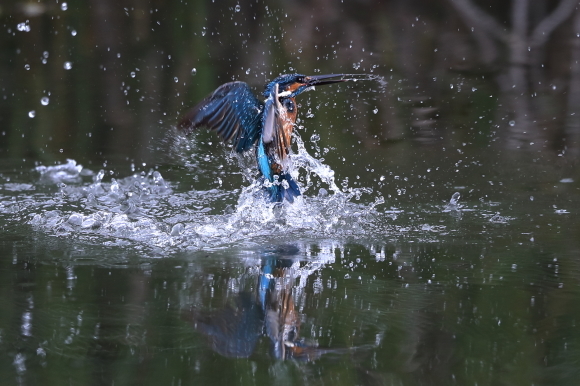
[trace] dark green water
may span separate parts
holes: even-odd
[[[454,6],[473,2],[407,0],[333,2],[165,1],[126,0],[10,2],[0,3],[0,385],[577,385],[580,374],[580,168],[580,123],[579,10],[558,8],[570,0],[493,2],[486,9],[494,29],[472,23]],[[263,201],[252,153],[237,156],[212,133],[198,132],[188,139],[176,138],[172,128],[185,111],[223,82],[243,80],[258,94],[267,80],[294,71],[307,74],[343,73],[373,80],[327,86],[300,96],[298,137],[293,140],[293,162],[304,195],[293,204],[276,207]],[[537,29],[556,8],[562,16],[551,31]],[[522,61],[514,51],[529,47]]]
[[[194,154],[182,153],[195,167],[160,165],[156,171],[130,172],[131,165],[118,163],[113,176],[77,166],[38,168],[23,161],[5,162],[1,172],[0,351],[0,368],[5,384],[192,384],[196,383],[275,384],[574,384],[578,374],[580,277],[578,227],[579,187],[567,170],[489,150],[472,149],[459,156],[450,148],[396,145],[365,150],[365,155],[397,172],[361,176],[359,186],[373,188],[373,193],[332,192],[328,184],[308,168],[301,171],[314,185],[303,199],[281,211],[266,207],[246,189],[220,187],[212,175],[206,182],[200,168],[235,162],[225,150],[204,164]],[[292,328],[292,339],[278,342],[302,344],[303,354],[280,356],[271,333],[272,315],[285,315],[292,309],[284,323]],[[273,263],[282,266],[278,291],[259,287]],[[242,180],[232,164],[232,173],[222,174],[224,181]],[[336,170],[355,177],[357,170],[344,166]],[[408,170],[398,163],[403,159],[417,159]],[[455,191],[462,195],[456,206],[448,204]],[[329,196],[317,197],[319,187],[331,191]],[[379,196],[386,202],[374,205]]]

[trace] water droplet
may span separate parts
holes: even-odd
[[[45,96],[41,98],[41,104],[44,106],[48,105],[50,100],[49,99],[49,98]]]
[[[25,70],[28,70],[26,71],[30,70],[30,65],[29,64],[25,64],[24,66]]]
[[[241,8],[241,7],[238,3],[235,7],[235,12],[240,12]]]
[[[72,31],[71,29],[71,34],[72,36],[76,36],[77,35],[77,31],[73,29]]]
[[[179,236],[184,231],[185,227],[183,224],[179,223],[178,223],[174,225],[171,230],[170,233],[171,236]]]
[[[377,114],[379,110],[377,109],[379,108],[375,108],[373,111],[374,114]]]
[[[176,84],[179,80],[178,77],[174,77],[174,81]]]
[[[32,110],[28,112],[28,116],[31,118],[34,118],[36,114],[35,110]]]
[[[450,200],[449,204],[452,205],[457,205],[460,198],[460,194],[459,192],[455,192]]]
[[[512,127],[515,126],[516,122],[514,120],[510,120],[512,121],[509,121],[509,125]]]
[[[17,25],[17,30],[23,32],[28,32],[30,31],[30,27],[28,23],[29,22],[22,22]]]
[[[93,180],[94,180],[95,183],[101,183],[105,175],[105,172],[102,168],[96,175]]]
[[[461,196],[459,192],[454,192],[449,202],[444,209],[443,212],[455,212],[460,210],[459,201]]]
[[[136,74],[133,70],[130,74],[131,78],[135,78]]]
[[[248,68],[245,73],[248,75],[250,74],[251,70],[252,69]]]
[[[69,70],[72,69],[72,62],[68,61],[65,61],[63,65],[63,67],[65,70]]]
[[[66,11],[68,8],[68,4],[65,2],[64,1],[61,5],[61,10]]]
[[[195,76],[197,72],[197,69],[196,68],[192,68],[191,73],[192,76]]]

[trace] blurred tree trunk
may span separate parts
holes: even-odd
[[[528,54],[527,50],[528,46],[528,34],[529,0],[513,0],[512,5],[511,21],[512,29],[508,39],[510,59],[509,62],[509,68],[512,91],[517,95],[522,95],[526,94],[528,89],[527,85],[526,68],[528,61]]]
[[[541,50],[548,40],[551,33],[569,17],[578,4],[578,0],[561,0],[553,12],[545,17],[532,29],[529,24],[531,16],[530,11],[530,0],[512,0],[511,23],[511,30],[507,30],[491,16],[477,6],[470,0],[449,0],[468,26],[481,29],[491,37],[503,44],[508,49],[509,61],[503,65],[507,67],[503,77],[500,76],[500,89],[503,94],[500,98],[507,101],[510,118],[510,124],[508,128],[508,140],[505,142],[508,148],[518,148],[524,143],[543,143],[540,132],[532,115],[528,79],[530,75],[528,68],[531,63],[530,50]]]
[[[507,89],[508,99],[513,110],[513,119],[509,126],[510,133],[508,140],[508,148],[516,148],[527,140],[531,139],[535,141],[539,140],[536,126],[531,116],[530,103],[530,96],[528,92],[528,88],[527,67],[529,63],[528,50],[528,36],[529,0],[513,0],[512,3],[511,21],[512,29],[508,39],[508,46],[510,58],[509,63],[509,77],[511,90]]]
[[[573,151],[575,156],[579,155],[580,151],[579,147],[580,143],[580,8],[576,10],[573,22],[573,33],[571,47],[571,65],[570,69],[571,73],[568,93],[567,120],[565,129],[567,138],[568,148]]]

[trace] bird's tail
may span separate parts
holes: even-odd
[[[285,198],[289,202],[293,204],[294,198],[301,195],[299,187],[291,175],[283,172],[279,176],[278,180],[270,186],[266,188],[270,197],[270,202],[283,202]]]

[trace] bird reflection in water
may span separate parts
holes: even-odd
[[[351,349],[324,349],[300,337],[300,324],[302,315],[295,305],[295,292],[298,288],[297,279],[303,272],[298,272],[301,262],[297,257],[298,249],[294,247],[284,246],[271,253],[265,254],[257,280],[256,291],[238,293],[230,304],[222,309],[206,313],[194,309],[183,314],[184,318],[192,323],[195,329],[205,335],[212,350],[226,357],[249,357],[253,352],[260,338],[265,335],[269,338],[272,355],[277,359],[293,359],[309,361],[314,360],[324,354],[345,352]]]

